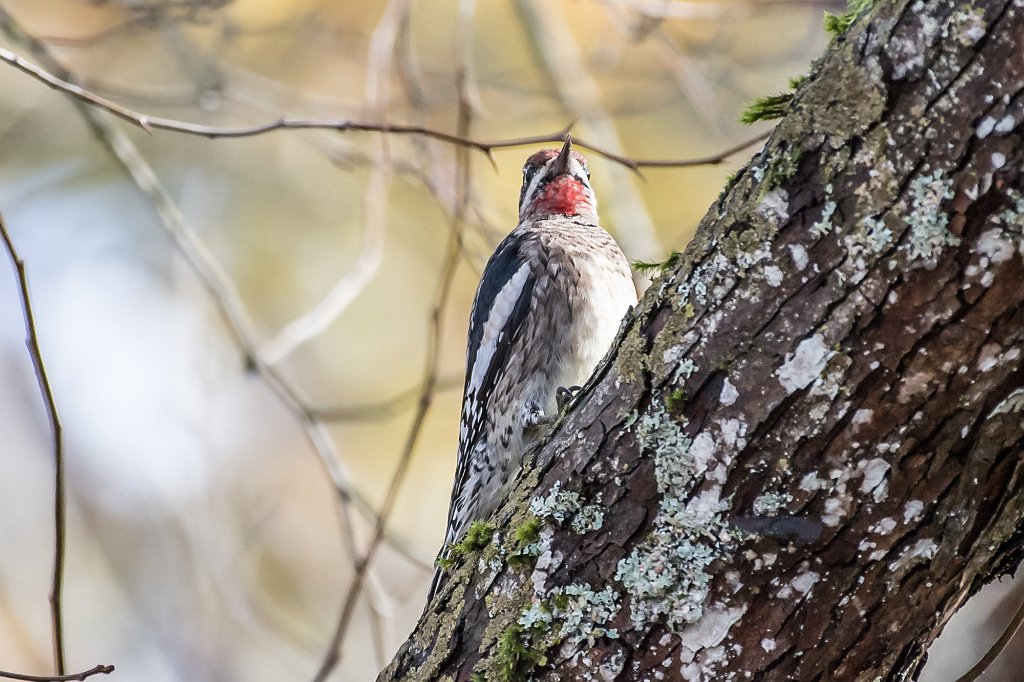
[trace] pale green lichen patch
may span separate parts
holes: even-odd
[[[992,409],[988,416],[989,419],[1001,414],[1017,414],[1024,413],[1024,388],[1019,388],[1012,392],[1002,401]]]
[[[579,493],[572,491],[562,491],[560,481],[556,481],[546,496],[536,497],[530,501],[530,512],[540,518],[550,518],[560,524],[564,522],[566,518],[576,513],[581,505],[581,499]]]
[[[597,639],[603,637],[614,639],[618,637],[617,629],[606,627],[620,611],[619,596],[611,586],[597,592],[586,583],[574,583],[566,586],[554,588],[541,599],[536,599],[520,616],[518,623],[525,628],[537,630],[539,625],[546,634],[544,643],[545,649],[563,643],[576,648],[585,642],[588,647],[593,647]]]
[[[580,493],[561,489],[561,482],[556,482],[547,495],[542,497],[535,497],[530,504],[530,511],[537,519],[549,519],[559,524],[563,524],[567,519],[571,519],[570,526],[578,534],[600,529],[603,525],[604,513],[603,507],[595,504],[584,505]]]
[[[617,639],[617,629],[607,627],[620,610],[617,593],[610,587],[597,592],[588,584],[574,583],[569,585],[552,589],[542,597],[535,595],[526,607],[494,637],[494,650],[479,662],[473,674],[481,679],[518,682],[532,678],[537,668],[545,666],[548,661],[547,652],[557,646],[563,646],[561,652],[566,658],[571,657],[584,646],[593,648],[598,639]]]
[[[703,530],[698,524],[673,516],[668,524],[663,522],[663,528],[653,534],[651,538],[619,563],[615,578],[622,583],[631,597],[631,619],[636,628],[643,628],[663,617],[669,628],[676,629],[701,618],[711,576],[708,569],[717,554],[710,544],[683,539],[676,539],[668,528],[673,525],[684,533],[698,535]]]
[[[893,243],[893,233],[880,218],[867,217],[860,220],[855,227],[842,235],[842,242],[846,251],[847,257],[843,263],[836,271],[841,282],[847,282],[858,283],[866,277],[871,266],[877,257],[889,248]]]
[[[1009,200],[1010,206],[1002,211],[997,215],[997,222],[1015,231],[1024,233],[1024,193],[1012,188],[1007,191],[1007,199]]]
[[[601,505],[592,504],[590,505],[584,505],[572,520],[570,526],[573,531],[580,534],[602,529],[604,522],[604,509]]]
[[[691,482],[694,469],[694,460],[690,450],[693,441],[685,434],[681,425],[677,423],[659,402],[655,401],[652,405],[652,411],[644,414],[639,420],[635,427],[637,438],[641,445],[651,448],[654,453],[658,492],[663,494],[686,486]]]
[[[819,238],[824,236],[834,229],[832,222],[833,217],[837,208],[836,202],[828,198],[822,208],[822,212],[818,220],[811,226],[810,231],[812,235]],[[831,196],[832,185],[826,185],[826,196]]]
[[[953,197],[952,179],[946,178],[941,170],[937,170],[932,173],[919,176],[912,181],[910,187],[911,207],[903,218],[909,229],[909,239],[904,248],[911,261],[922,260],[932,263],[945,247],[959,245],[960,239],[948,230],[948,217],[941,207],[942,202]]]
[[[674,420],[660,401],[656,400],[635,425],[637,442],[644,451],[653,454],[657,487],[660,494],[659,509],[649,536],[617,565],[615,579],[623,584],[630,599],[630,618],[637,629],[662,620],[670,629],[677,630],[701,618],[711,581],[710,564],[731,550],[740,534],[728,526],[726,518],[730,503],[719,499],[720,488],[716,487],[693,496],[698,482],[692,441],[685,433],[681,424]]]
[[[754,514],[758,516],[774,516],[784,509],[786,505],[793,501],[793,495],[786,493],[766,492],[759,496],[755,499],[752,506]]]
[[[893,238],[893,233],[884,223],[881,219],[871,217],[867,217],[860,222],[859,227],[862,228],[861,233],[863,240],[862,244],[857,244],[864,248],[873,255],[877,255],[883,252],[891,245]]]
[[[675,346],[665,350],[662,354],[662,358],[666,366],[676,365],[676,368],[672,375],[672,379],[673,383],[678,383],[687,379],[700,369],[690,358],[685,358],[680,361],[680,356],[687,351],[686,346]]]

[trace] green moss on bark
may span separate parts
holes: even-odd
[[[826,31],[836,37],[841,36],[846,33],[852,23],[862,14],[876,4],[877,0],[848,0],[846,11],[838,14],[826,12],[824,18],[824,26]]]
[[[746,107],[740,116],[740,122],[748,125],[760,121],[782,118],[786,114],[793,97],[793,93],[781,93],[757,98]]]

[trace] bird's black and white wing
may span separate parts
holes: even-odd
[[[474,478],[485,474],[482,470],[488,463],[481,457],[487,425],[489,401],[499,379],[509,366],[510,354],[528,315],[536,277],[531,261],[523,255],[524,242],[520,234],[514,231],[499,246],[485,268],[476,296],[471,316],[467,353],[467,369],[462,408],[457,465],[449,513],[447,542],[455,541],[465,531],[475,506],[471,497]]]
[[[523,241],[521,233],[512,232],[499,246],[486,265],[476,295],[469,325],[466,380],[464,389],[456,469],[449,510],[445,540],[446,547],[459,540],[477,516],[481,504],[492,500],[481,500],[483,481],[496,476],[487,438],[490,399],[500,378],[507,369],[511,354],[529,312],[536,276],[529,259],[523,257]],[[437,567],[429,592],[428,603],[443,583],[444,572]],[[447,556],[445,548],[440,556]]]

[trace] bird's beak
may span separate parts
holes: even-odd
[[[570,169],[571,139],[571,135],[567,134],[562,148],[559,154],[556,158],[551,168],[551,173],[555,176],[561,175],[569,173]]]

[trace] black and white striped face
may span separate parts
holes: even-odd
[[[528,158],[523,169],[523,179],[519,207],[520,221],[530,218],[540,218],[552,215],[589,215],[596,219],[596,201],[590,183],[590,174],[586,160],[582,155],[571,149],[571,143],[567,140],[561,150],[547,149],[537,152]]]

